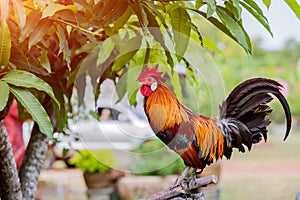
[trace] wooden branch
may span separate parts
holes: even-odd
[[[170,187],[143,199],[144,200],[155,200],[172,198],[177,200],[186,199],[194,199],[205,200],[205,196],[201,193],[195,194],[189,194],[189,191],[200,187],[204,187],[212,183],[217,183],[218,179],[216,175],[210,175],[212,176],[201,177],[203,178],[198,178],[194,180],[192,179],[185,181],[184,181],[180,184],[179,185]]]

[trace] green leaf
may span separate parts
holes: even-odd
[[[116,84],[116,91],[118,95],[118,100],[114,103],[116,103],[120,102],[125,95],[126,93],[126,86],[127,78],[127,74],[125,71]]]
[[[294,13],[298,18],[299,20],[300,18],[300,7],[299,3],[295,0],[285,0],[285,1],[288,5],[293,11]]]
[[[51,4],[45,8],[42,15],[42,18],[50,17],[53,16],[56,12],[64,10],[70,10],[74,12],[75,14],[78,10],[78,7],[74,5],[69,5],[65,6],[61,4]]]
[[[141,45],[141,42],[142,38],[139,34],[138,36],[132,38],[120,46],[120,53],[119,55],[114,62],[112,69],[113,71],[117,71],[121,70],[123,66],[129,62],[139,49]]]
[[[113,51],[113,50],[115,46],[115,45],[112,39],[111,38],[107,38],[102,45],[102,47],[100,51],[99,52],[96,64],[98,66],[104,63],[110,56]]]
[[[182,61],[181,60],[185,53],[187,49],[187,47],[189,43],[189,39],[191,31],[191,19],[188,13],[184,8],[180,7],[176,7],[170,11],[171,22],[174,35],[175,49],[178,61]]]
[[[58,106],[59,104],[59,103],[56,98],[51,87],[50,87],[48,83],[47,83],[43,80],[39,78],[33,74],[25,71],[19,70],[12,70],[4,76],[3,77],[1,80],[2,80],[8,83],[8,84],[20,87],[29,88],[34,88],[38,90],[42,91],[46,93],[55,101]]]
[[[9,87],[7,83],[3,81],[0,80],[0,111],[1,111],[6,107],[9,96]]]
[[[116,33],[120,28],[124,26],[131,16],[133,12],[131,7],[128,6],[126,10],[113,24],[113,28]]]
[[[75,86],[77,91],[78,101],[78,106],[80,107],[84,102],[84,98],[86,87],[86,77],[87,77],[85,73],[83,73],[78,76],[77,77],[75,82]]]
[[[56,27],[55,25],[57,32],[57,33],[59,40],[59,46],[60,48],[59,53],[63,52],[64,54],[65,60],[67,61],[67,65],[70,66],[71,60],[71,52],[69,48],[68,39],[67,40],[68,36],[67,33],[64,29],[63,26],[59,25],[57,25]]]
[[[199,41],[203,47],[203,38],[201,33],[198,27],[193,23],[190,24],[192,29],[196,34],[197,32],[197,34]],[[192,33],[191,36],[192,38]]]
[[[252,7],[249,7],[252,5],[249,5],[243,2],[241,2],[241,4],[248,12],[252,14],[252,16],[256,18],[265,28],[273,37],[273,34],[269,25],[267,18],[262,14],[261,14],[259,10],[256,10],[256,6]],[[254,2],[253,2],[254,4],[256,3]]]
[[[173,67],[174,65],[173,59],[168,48],[165,43],[164,38],[159,25],[155,18],[155,17],[149,10],[145,9],[145,13],[147,14],[148,24],[149,31],[150,33],[154,38],[157,42],[159,42],[162,47],[165,51],[165,56],[166,54],[168,64]]]
[[[160,21],[168,34],[171,39],[172,37],[172,35],[168,26],[166,22],[165,18],[159,11],[156,7],[155,4],[155,2],[151,1],[146,1],[144,2],[145,4],[145,11],[147,15],[147,19],[149,20],[148,14],[147,11],[151,13],[153,15],[151,16],[156,16]],[[149,27],[153,27],[152,26],[149,21]],[[154,27],[156,27],[155,25]]]
[[[40,59],[41,57],[41,66],[45,69],[46,69],[48,73],[51,73],[51,65],[47,54],[47,50],[45,49],[43,49],[42,52]]]
[[[269,8],[271,4],[271,0],[263,0],[263,2],[267,7],[268,8]]]
[[[203,45],[204,47],[212,50],[217,52],[222,55],[223,55],[223,53],[221,49],[211,40],[209,38],[203,37]]]
[[[143,61],[147,55],[143,56],[140,57],[141,61],[137,63],[133,63],[129,65],[127,79],[126,85],[127,85],[126,91],[127,89],[127,94],[130,104],[135,106],[137,104],[136,99],[136,95],[139,89],[138,82],[136,81],[138,78],[140,74],[142,69],[141,64],[143,64]],[[148,49],[143,49],[143,51],[148,51]],[[146,54],[148,53],[143,53]]]
[[[264,16],[263,10],[252,0],[243,0],[243,1],[253,8],[255,10],[257,11],[255,12],[259,12],[257,13],[263,16]]]
[[[4,20],[0,25],[0,42],[0,66],[6,66],[8,63],[10,58],[11,50],[11,39],[10,30],[6,22]]]
[[[53,133],[53,128],[50,119],[45,110],[39,101],[32,93],[25,89],[22,89],[17,87],[11,86],[10,89],[11,93],[14,95],[17,100],[31,115],[33,119],[39,126],[40,131],[46,135],[47,135],[47,137],[51,138]]]
[[[227,14],[227,12],[222,9],[225,9],[221,7],[217,7],[217,13],[226,27],[227,27],[230,32],[234,37],[239,44],[244,48],[246,52],[250,53],[251,51],[251,46],[249,46],[249,42],[247,40],[247,34],[243,29],[240,24]]]
[[[240,0],[232,0],[232,4],[235,9],[234,9],[233,13],[236,18],[236,19],[240,20],[242,9],[240,5]]]
[[[207,4],[207,17],[211,17],[214,13],[216,9],[216,4],[215,0],[203,0],[203,2]]]
[[[21,29],[19,41],[21,43],[34,31],[38,24],[38,22],[40,19],[42,15],[42,13],[38,11],[32,11],[27,15],[25,27]]]
[[[189,9],[201,15],[215,26],[220,30],[223,32],[235,41],[237,42],[237,40],[230,32],[226,26],[217,19],[213,17],[211,17],[207,18],[207,14],[205,12],[193,9]]]
[[[196,11],[197,10],[201,7],[202,7],[204,3],[203,2],[202,0],[196,0],[195,7]]]
[[[38,24],[38,25],[35,29],[30,35],[28,44],[29,48],[29,50],[32,46],[41,41],[41,40],[46,34],[52,25],[53,21],[51,20],[46,19],[42,19]]]
[[[25,26],[26,18],[26,12],[23,2],[20,0],[12,0],[14,9],[14,13],[18,20],[21,28],[23,28]]]

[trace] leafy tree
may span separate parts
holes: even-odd
[[[38,177],[47,148],[48,141],[54,131],[63,131],[66,125],[67,113],[73,112],[70,100],[76,88],[80,105],[83,100],[84,90],[87,76],[91,76],[91,82],[94,88],[96,101],[100,93],[99,89],[102,82],[108,78],[115,81],[120,99],[126,92],[130,101],[134,105],[138,86],[134,81],[142,69],[143,64],[156,62],[163,63],[162,69],[167,72],[176,93],[180,96],[180,87],[178,74],[173,71],[174,65],[180,62],[185,63],[189,76],[190,82],[197,82],[195,75],[195,68],[185,56],[191,37],[196,37],[200,45],[217,50],[216,45],[208,38],[212,36],[201,35],[201,30],[193,21],[194,16],[200,16],[202,20],[211,23],[235,41],[247,52],[251,52],[252,47],[250,39],[243,26],[241,13],[246,10],[271,33],[267,20],[259,6],[253,0],[244,0],[240,1],[232,0],[221,1],[211,0],[183,1],[163,0],[63,0],[12,0],[8,1],[0,1],[0,67],[0,109],[1,113],[0,130],[1,199],[34,199]],[[18,174],[13,157],[10,143],[2,120],[6,115],[14,98],[18,101],[21,107],[29,112],[35,122],[22,166]],[[299,5],[294,1],[286,1],[295,13],[299,18]],[[270,6],[271,1],[263,1],[266,6]]]

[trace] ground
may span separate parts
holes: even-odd
[[[230,161],[222,160],[221,164],[222,168],[220,181],[221,195],[221,200],[233,200],[237,199],[250,200],[271,200],[294,199],[300,190],[300,147],[300,134],[292,134],[286,142],[282,142],[282,138],[273,134],[267,143],[255,145],[251,151],[244,154],[235,151]],[[85,192],[86,188],[80,171],[76,169],[54,169],[42,171],[40,178],[44,184],[41,193],[43,200],[66,199],[70,200],[75,199],[86,200]]]

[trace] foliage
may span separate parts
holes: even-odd
[[[75,156],[71,158],[70,163],[71,164],[73,164],[84,172],[90,172],[88,173],[97,172],[104,172],[110,170],[113,165],[115,164],[115,160],[111,152],[107,150],[89,151],[91,150],[79,150]]]
[[[134,153],[138,153],[139,155],[138,159],[135,161],[131,163],[135,164],[131,167],[134,171],[138,171],[140,175],[158,175],[163,176],[175,174],[179,174],[184,168],[185,165],[183,163],[182,159],[181,159],[174,153],[167,150],[164,144],[159,140],[150,140],[141,144],[138,148],[133,151]],[[162,166],[163,163],[169,163],[165,166]],[[151,156],[147,156],[147,153],[151,153]]]
[[[43,80],[28,72],[19,70],[13,70],[2,74],[0,80],[2,93],[1,91],[1,99],[0,111],[4,111],[2,114],[1,118],[5,117],[5,113],[4,107],[5,108],[7,104],[10,105],[12,100],[11,95],[15,97],[26,110],[30,113],[32,117],[38,124],[41,131],[49,137],[51,137],[53,131],[49,116],[48,115],[41,104],[37,98],[34,94],[36,90],[41,91],[48,95],[59,105],[59,103],[55,97],[52,88]]]
[[[247,52],[251,52],[252,46],[248,35],[243,26],[242,15],[243,10],[248,12],[264,27],[272,34],[270,27],[261,7],[253,0],[233,1],[199,0],[195,1],[149,0],[126,1],[122,0],[113,1],[105,0],[94,1],[80,0],[62,0],[52,1],[30,0],[22,1],[13,0],[1,3],[1,25],[0,36],[3,40],[0,46],[0,64],[5,67],[1,69],[2,73],[12,70],[25,70],[36,75],[48,83],[52,88],[57,99],[62,107],[55,106],[56,125],[55,129],[62,131],[66,122],[67,113],[72,111],[72,104],[70,100],[76,87],[80,105],[82,103],[85,90],[86,75],[90,76],[94,89],[96,101],[100,93],[100,85],[106,78],[110,78],[119,83],[117,87],[120,99],[127,93],[132,105],[136,103],[137,83],[131,83],[138,75],[144,63],[162,63],[162,70],[169,75],[176,94],[180,97],[181,89],[178,78],[171,68],[178,63],[186,64],[186,68],[190,71],[190,75],[194,76],[196,66],[190,65],[190,61],[184,56],[189,44],[190,37],[194,37],[206,48],[219,51],[215,43],[210,40],[211,35],[203,35],[202,30],[194,21],[195,16],[206,20],[239,44]],[[295,13],[300,12],[296,4],[291,1],[286,1]],[[266,6],[270,6],[271,1],[262,1]],[[34,83],[34,87],[38,88],[38,84]],[[5,104],[3,100],[1,107]]]

